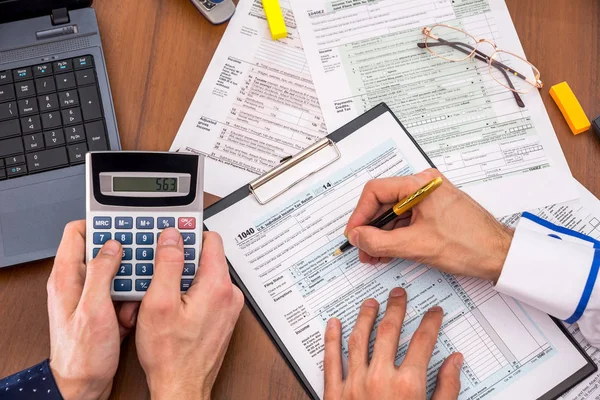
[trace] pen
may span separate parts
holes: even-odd
[[[398,217],[414,207],[436,190],[442,183],[442,178],[437,177],[419,189],[413,194],[406,197],[389,210],[371,222],[368,226],[379,228],[381,228]],[[353,247],[349,241],[345,241],[334,253],[334,257],[340,255],[349,249]]]

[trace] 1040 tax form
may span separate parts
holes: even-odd
[[[287,0],[281,1],[288,31],[288,38],[273,42],[260,0],[244,0],[239,2],[236,11],[224,35],[171,147],[170,151],[188,151],[204,154],[206,159],[205,191],[222,197],[278,165],[283,158],[297,153],[325,136],[326,130],[295,23]]]
[[[337,162],[312,175],[266,205],[260,205],[255,198],[242,190],[223,200],[205,211],[205,226],[222,236],[227,258],[247,297],[314,398],[323,398],[323,337],[327,319],[338,317],[343,323],[343,355],[347,356],[347,340],[363,300],[374,297],[382,304],[380,314],[384,311],[389,290],[400,285],[407,290],[409,301],[396,361],[400,363],[423,313],[436,304],[444,308],[444,319],[438,341],[428,368],[428,394],[432,392],[439,366],[449,354],[459,350],[466,357],[461,376],[461,399],[482,399],[491,396],[499,399],[538,398],[588,365],[587,361],[555,322],[549,316],[495,292],[490,282],[452,276],[415,262],[397,259],[387,264],[370,265],[359,263],[356,248],[336,258],[332,254],[345,239],[343,231],[366,182],[375,178],[413,174],[429,167],[429,163],[411,142],[389,112],[337,143],[341,156]]]
[[[577,195],[567,164],[537,89],[523,96],[526,108],[520,108],[509,90],[495,82],[489,72],[487,63],[478,60],[454,62],[435,57],[426,50],[416,46],[424,41],[422,28],[439,23],[449,24],[470,33],[476,37],[495,41],[500,48],[523,55],[522,46],[503,0],[291,0],[305,53],[328,130],[332,131],[382,101],[386,102],[441,171],[453,182],[471,195],[497,217],[575,199]],[[484,42],[479,49],[490,56],[495,49]]]

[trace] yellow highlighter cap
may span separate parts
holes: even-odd
[[[551,96],[555,101],[574,135],[584,132],[590,129],[591,125],[589,120],[586,115],[581,106],[567,82],[563,82],[551,87],[549,92]]]
[[[262,0],[263,7],[266,16],[273,40],[283,39],[287,37],[287,31],[282,11],[278,0]]]

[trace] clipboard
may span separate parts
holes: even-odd
[[[249,196],[253,196],[259,204],[266,205],[281,195],[306,179],[338,161],[342,156],[336,144],[384,114],[389,113],[394,119],[431,167],[435,168],[434,164],[386,104],[381,103],[370,110],[294,156],[284,159],[281,164],[272,170],[232,193],[204,210],[204,219],[208,219]],[[318,400],[317,394],[281,338],[264,313],[228,259],[227,258],[230,274],[234,283],[243,292],[246,303],[260,322],[311,399]],[[539,399],[546,400],[554,399],[570,389],[598,370],[597,366],[559,320],[553,317],[553,321],[588,363],[568,379],[562,382]],[[204,223],[204,231],[209,230]]]

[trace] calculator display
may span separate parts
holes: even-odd
[[[178,192],[178,178],[158,177],[119,177],[115,176],[113,179],[113,192]]]

